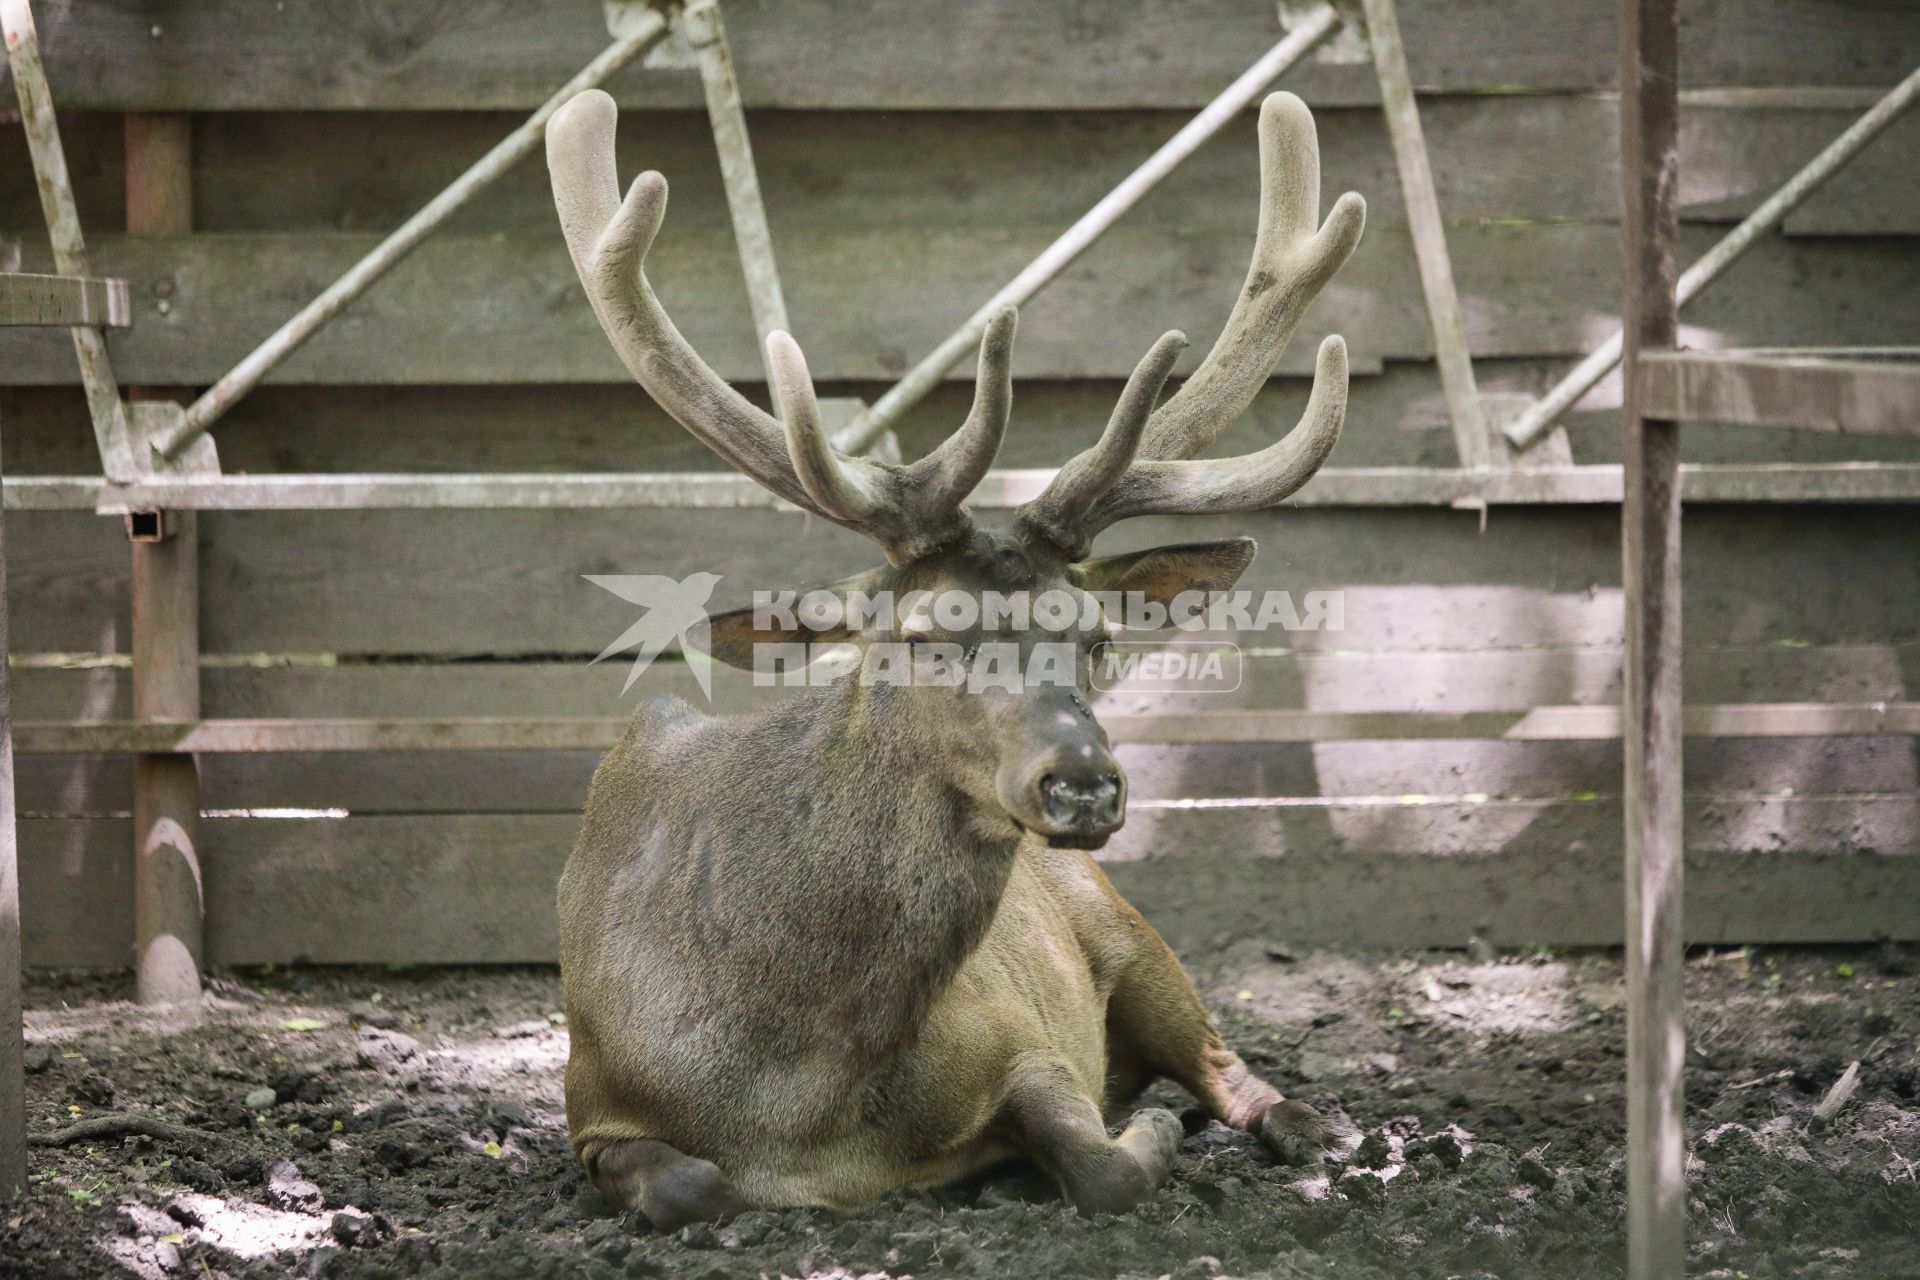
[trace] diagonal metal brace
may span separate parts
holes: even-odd
[[[56,268],[62,277],[91,277],[87,253],[29,0],[0,0],[0,18]],[[76,324],[70,329],[104,474],[111,480],[133,480],[137,470],[125,403],[121,399],[101,323]]]

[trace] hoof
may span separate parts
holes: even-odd
[[[664,1142],[651,1139],[618,1141],[596,1155],[588,1166],[592,1180],[606,1198],[620,1209],[641,1211],[657,1231],[673,1231],[691,1223],[721,1221],[738,1215],[749,1208],[718,1166],[709,1161],[684,1155]]]
[[[1273,1105],[1262,1119],[1258,1131],[1260,1141],[1283,1164],[1294,1166],[1310,1166],[1318,1164],[1326,1153],[1338,1145],[1339,1135],[1333,1122],[1306,1104],[1296,1101],[1284,1100]]]
[[[1119,1138],[1073,1168],[1063,1182],[1067,1197],[1082,1216],[1090,1217],[1103,1213],[1125,1213],[1154,1193],[1167,1180],[1185,1131],[1173,1113],[1161,1108],[1149,1108],[1136,1112]]]
[[[1176,1159],[1185,1134],[1184,1127],[1176,1116],[1166,1108],[1150,1107],[1136,1112],[1119,1140],[1120,1144],[1138,1157],[1150,1173],[1157,1173],[1156,1186]]]

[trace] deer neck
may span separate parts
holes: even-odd
[[[959,792],[933,769],[924,729],[901,691],[849,680],[791,705],[802,723],[772,726],[777,734],[795,730],[812,761],[808,783],[816,798],[799,814],[793,883],[805,896],[789,926],[803,933],[835,972],[810,974],[815,993],[827,992],[834,1015],[868,1051],[877,1053],[909,1043],[928,1010],[983,939],[998,908],[1018,845],[1017,838],[999,837],[980,819],[977,803]],[[875,778],[888,780],[877,792]]]

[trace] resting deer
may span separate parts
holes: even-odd
[[[851,643],[1075,645],[1079,680],[1016,691],[839,679],[744,717],[710,717],[673,698],[650,701],[597,770],[557,901],[571,1041],[565,1100],[574,1149],[601,1192],[665,1229],[754,1207],[862,1208],[895,1189],[933,1187],[1020,1155],[1042,1167],[1082,1213],[1124,1210],[1164,1182],[1183,1130],[1166,1109],[1139,1110],[1116,1139],[1105,1127],[1154,1078],[1167,1077],[1288,1162],[1314,1161],[1332,1138],[1323,1117],[1257,1078],[1218,1035],[1177,958],[1089,857],[1124,821],[1126,781],[1085,696],[1100,625],[953,634],[920,617],[826,637]],[[1000,529],[978,528],[963,503],[991,465],[1009,417],[1014,314],[1006,309],[985,326],[972,409],[961,428],[925,458],[903,466],[838,454],[824,436],[803,354],[784,332],[767,339],[777,418],[754,407],[699,358],[663,311],[643,272],[668,194],[659,173],[641,174],[621,201],[614,160],[615,104],[597,90],[576,96],[547,126],[547,153],[558,212],[573,261],[600,323],[633,376],[671,416],[721,458],[795,507],[870,537],[887,563],[833,586],[832,591],[1140,592],[1150,599],[1232,587],[1255,553],[1249,538],[1090,557],[1095,535],[1127,516],[1263,509],[1300,488],[1329,455],[1344,418],[1348,374],[1342,338],[1323,341],[1305,417],[1285,438],[1247,457],[1190,460],[1251,403],[1311,299],[1354,250],[1365,204],[1349,192],[1317,229],[1319,165],[1312,115],[1292,94],[1272,94],[1260,110],[1261,206],[1252,268],[1218,344],[1173,397],[1154,407],[1185,339],[1165,334],[1135,369],[1103,433]],[[711,618],[710,653],[743,664],[756,644],[797,638],[765,609]]]

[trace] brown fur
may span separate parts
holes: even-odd
[[[1028,837],[1001,801],[1000,775],[1051,749],[1107,746],[1072,689],[997,696],[944,688],[868,686],[846,677],[747,717],[711,718],[672,698],[648,703],[597,772],[558,901],[572,1046],[565,1083],[575,1148],[610,1197],[671,1220],[720,1215],[746,1205],[858,1208],[897,1188],[936,1186],[1017,1154],[1033,1157],[1083,1210],[1125,1207],[1164,1178],[1179,1131],[1163,1113],[1148,1116],[1114,1143],[1102,1126],[1154,1076],[1171,1076],[1221,1119],[1260,1134],[1286,1157],[1302,1158],[1325,1132],[1310,1111],[1271,1134],[1262,1125],[1279,1097],[1222,1044],[1174,955],[1086,854]],[[1070,567],[983,533],[964,546],[886,575],[884,585],[1047,588],[1077,583],[1153,591],[1214,584],[1246,563],[1248,543],[1208,544]],[[706,1188],[667,1205],[656,1188],[664,1179]]]

